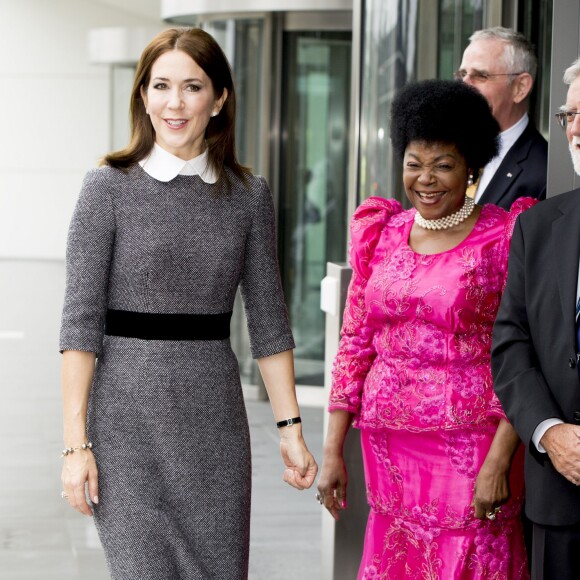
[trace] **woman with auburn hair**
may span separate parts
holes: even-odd
[[[521,580],[528,577],[520,514],[523,497],[523,450],[494,393],[490,365],[491,333],[506,278],[509,246],[515,219],[535,201],[525,197],[516,201],[509,212],[494,205],[477,206],[465,191],[496,152],[499,128],[484,97],[465,83],[433,80],[408,85],[396,96],[391,109],[391,137],[395,153],[402,164],[404,189],[413,208],[405,211],[397,200],[370,197],[357,209],[352,221],[351,261],[353,270],[329,403],[330,418],[317,497],[336,519],[346,506],[347,476],[342,452],[343,442],[352,421],[360,430],[370,511],[358,579]]]
[[[120,580],[201,579],[245,580],[248,570],[251,464],[249,432],[237,361],[229,343],[229,326],[236,290],[240,287],[248,319],[251,349],[266,384],[279,434],[285,481],[300,490],[311,486],[318,468],[304,441],[295,392],[292,349],[294,345],[281,288],[276,255],[274,209],[266,181],[238,163],[235,152],[235,92],[228,62],[215,40],[201,29],[169,29],[156,36],[144,50],[137,69],[131,100],[132,137],[126,149],[105,156],[103,166],[87,172],[70,227],[67,252],[67,281],[60,339],[64,420],[63,496],[78,512],[94,517],[112,578]]]

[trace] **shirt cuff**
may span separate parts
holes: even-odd
[[[565,423],[561,420],[556,418],[551,418],[543,421],[537,426],[532,436],[532,441],[535,446],[540,453],[546,453],[546,451],[540,443],[540,441],[549,428],[555,425]]]

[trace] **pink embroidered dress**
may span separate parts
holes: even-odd
[[[518,200],[509,212],[492,205],[484,206],[470,235],[454,249],[433,255],[418,254],[407,245],[416,210],[403,211],[398,201],[372,197],[357,209],[352,222],[351,262],[353,269],[338,355],[335,360],[329,410],[346,410],[355,414],[355,426],[360,429],[370,510],[359,579],[480,579],[491,580],[528,578],[527,565],[519,516],[523,498],[523,449],[516,454],[510,474],[511,497],[494,521],[475,519],[471,505],[475,481],[503,413],[492,387],[490,352],[492,328],[505,282],[510,239],[516,216],[535,202],[529,199]]]

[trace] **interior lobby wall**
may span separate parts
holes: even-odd
[[[107,65],[90,65],[88,55],[88,35],[90,29],[100,27],[125,27],[158,26],[162,24],[96,1],[80,0],[0,0],[0,109],[1,113],[0,170],[0,258],[60,259],[64,257],[68,223],[85,173],[108,151],[110,140],[110,79]]]

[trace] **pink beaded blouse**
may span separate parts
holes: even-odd
[[[358,208],[352,220],[350,257],[353,273],[344,315],[341,343],[334,364],[329,410],[346,410],[356,414],[355,425],[361,428],[379,429],[384,427],[417,431],[479,427],[495,424],[504,414],[493,391],[490,364],[491,333],[506,278],[510,239],[517,216],[536,202],[528,197],[517,200],[509,212],[494,205],[484,206],[472,231],[465,240],[451,250],[431,255],[418,254],[407,244],[416,209],[403,211],[401,204],[395,200],[371,197]]]

